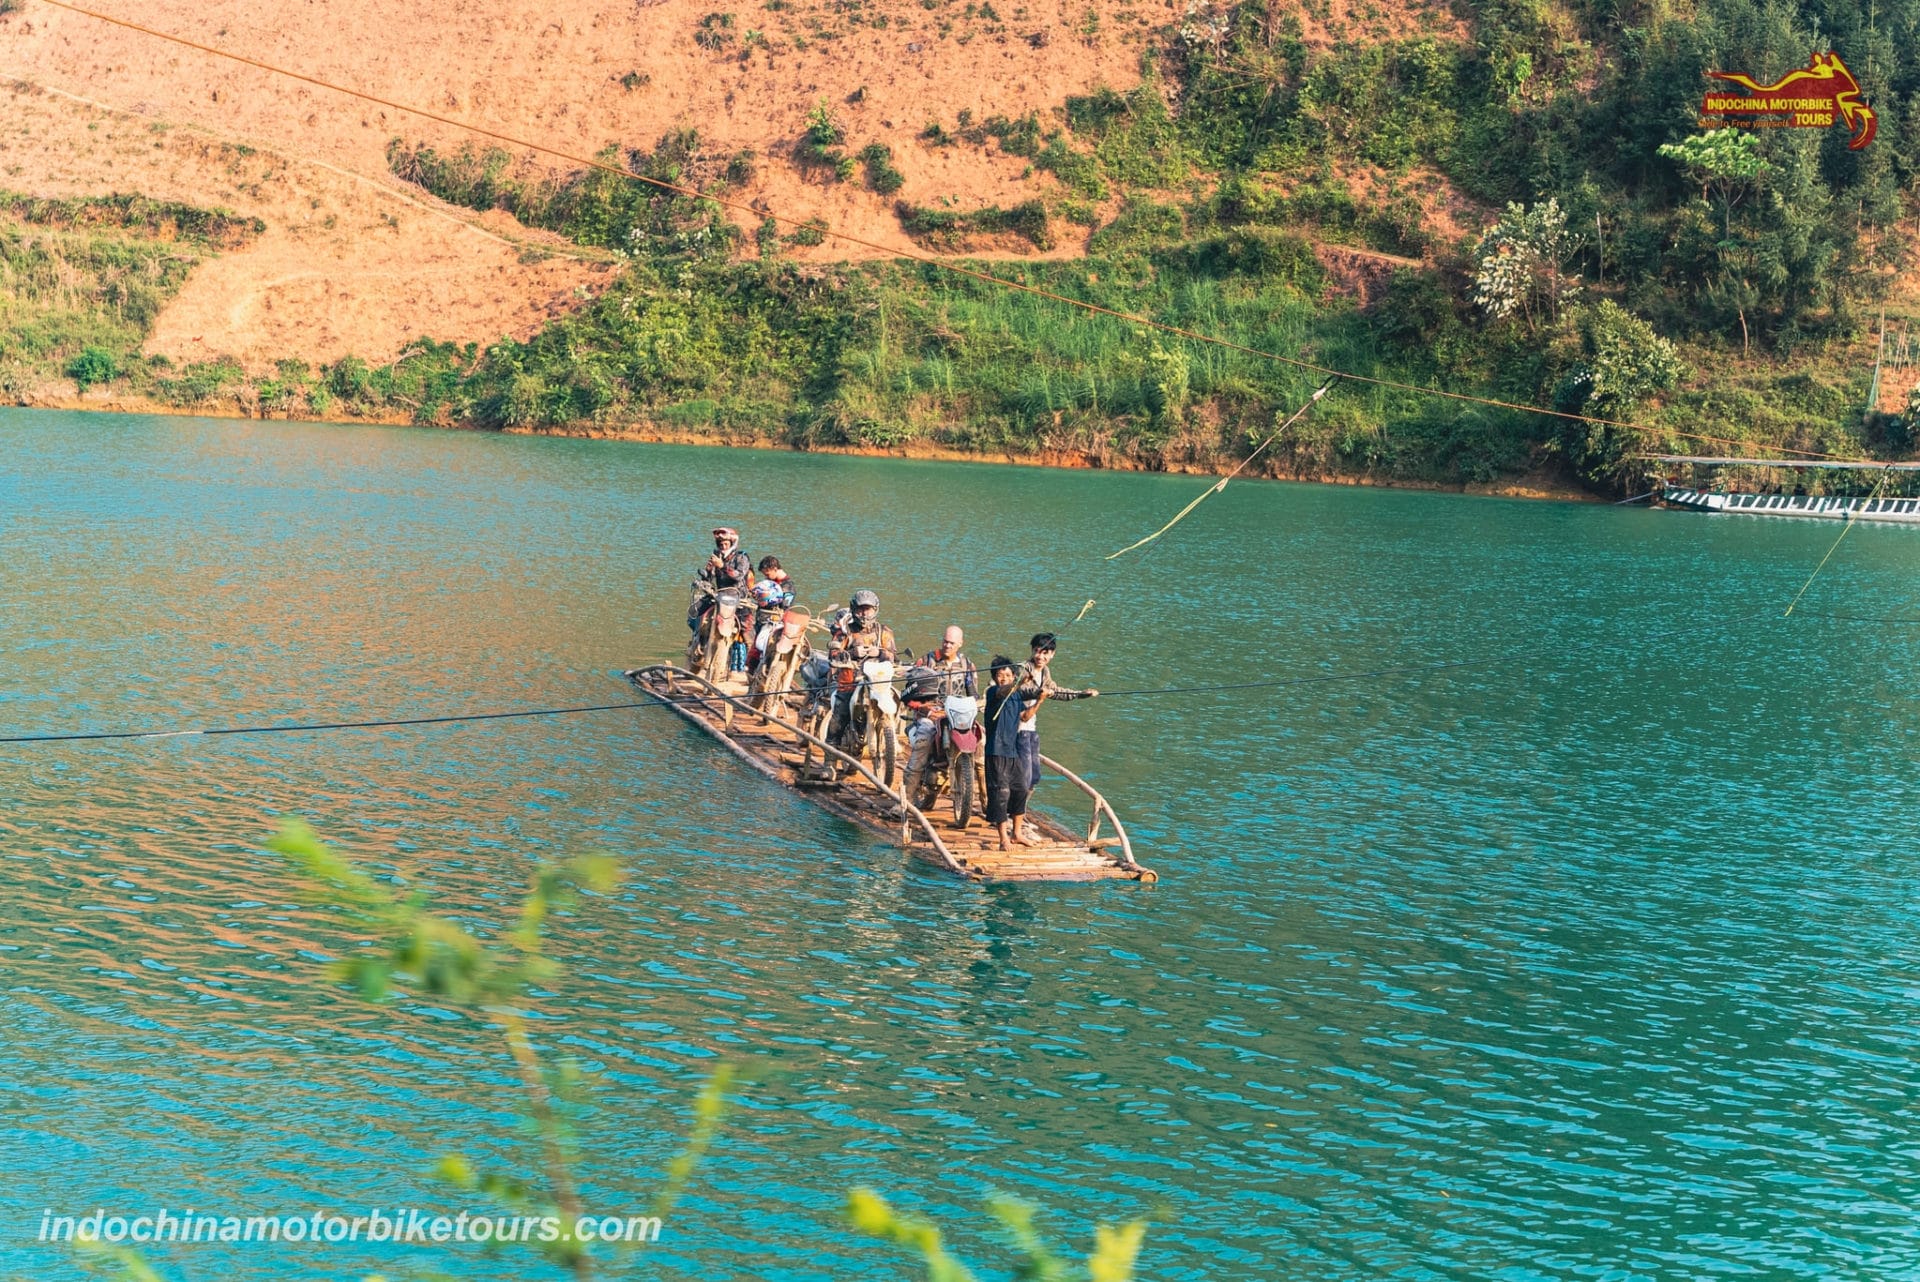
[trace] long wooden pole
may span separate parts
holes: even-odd
[[[1886,341],[1886,320],[1884,306],[1880,318],[1880,331],[1877,355],[1866,405],[1866,414],[1870,415],[1878,411],[1882,363],[1884,357]]]

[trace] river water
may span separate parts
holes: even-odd
[[[1059,1244],[1088,1248],[1094,1221],[1150,1217],[1143,1278],[1919,1278],[1920,945],[1915,944],[1915,628],[1808,617],[1829,612],[1911,616],[1920,531],[1856,527],[1791,620],[1780,611],[1839,531],[1837,525],[1286,484],[1235,483],[1150,550],[1102,561],[1181,507],[1205,481],[391,429],[8,411],[0,416],[0,729],[9,734],[349,720],[622,701],[618,671],[680,644],[686,581],[720,520],[783,559],[814,606],[873,585],[904,642],[920,649],[957,620],[981,660],[1098,602],[1063,638],[1061,678],[1110,690],[1335,676],[1338,680],[1235,693],[1117,697],[1048,708],[1045,746],[1109,794],[1161,883],[976,888],[957,884],[759,779],[665,712],[627,711],[418,729],[0,747],[1,1275],[79,1276],[68,1251],[35,1242],[43,1214],[487,1208],[430,1175],[445,1152],[507,1170],[534,1164],[510,1061],[485,1027],[423,1001],[370,1006],[330,985],[323,964],[354,942],[263,844],[280,815],[304,815],[345,853],[479,929],[507,919],[535,862],[590,850],[613,854],[626,879],[554,927],[552,953],[567,969],[534,999],[539,1042],[597,1072],[577,1161],[588,1206],[643,1211],[686,1134],[693,1092],[725,1060],[748,1080],[640,1276],[886,1280],[911,1274],[899,1254],[844,1227],[846,1190],[865,1184],[934,1217],[987,1278],[1008,1260],[981,1202],[994,1189],[1040,1202]],[[525,1254],[289,1244],[154,1249],[164,1277],[561,1276]],[[1074,794],[1051,782],[1038,802],[1078,821]]]

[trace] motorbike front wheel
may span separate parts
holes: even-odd
[[[869,741],[870,731],[864,731],[860,710],[857,704],[848,712],[848,719],[839,736],[828,734],[827,739],[837,749],[848,757],[858,761]],[[835,759],[836,778],[843,780],[857,771],[847,762]],[[863,732],[856,736],[856,730]]]
[[[713,685],[724,685],[728,675],[729,639],[720,635],[717,626],[713,631],[707,644],[700,674]]]
[[[755,711],[765,714],[772,711],[777,695],[783,691],[786,678],[785,667],[777,657],[764,661],[759,674],[749,682],[753,693],[751,704]]]
[[[891,719],[879,714],[877,709],[869,712],[869,748],[873,766],[882,781],[883,786],[890,789],[894,787],[897,762],[897,733]]]
[[[950,785],[956,825],[964,830],[968,825],[972,816],[974,800],[975,767],[974,757],[966,754],[957,754],[951,769],[951,780]]]
[[[920,783],[912,799],[914,805],[924,813],[930,809],[936,800],[943,785],[943,776],[937,764],[929,763],[922,774]]]

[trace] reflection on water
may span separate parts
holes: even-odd
[[[9,412],[0,418],[0,724],[12,732],[231,725],[617,701],[616,670],[672,651],[704,530],[723,517],[789,566],[816,607],[869,585],[916,650],[959,620],[981,660],[1101,602],[1064,636],[1062,678],[1117,689],[1304,676],[1466,658],[1480,667],[1236,695],[1096,700],[1047,713],[1048,750],[1085,771],[1119,806],[1161,885],[963,888],[754,777],[673,718],[643,711],[411,730],[9,748],[0,752],[6,1150],[0,1258],[37,1278],[75,1274],[32,1240],[42,1208],[229,1207],[242,1212],[459,1204],[423,1174],[440,1152],[524,1164],[512,1068],[485,1030],[421,1003],[369,1009],[319,980],[340,934],[260,844],[280,814],[305,814],[353,856],[479,926],[505,917],[538,858],[597,848],[619,856],[627,881],[557,929],[568,976],[537,1000],[542,1040],[603,1074],[582,1163],[592,1206],[640,1208],[684,1132],[692,1088],[725,1057],[753,1082],[649,1262],[656,1277],[897,1278],[900,1265],[838,1224],[845,1189],[864,1182],[940,1212],[966,1253],[996,1255],[979,1199],[990,1187],[1035,1198],[1082,1244],[1094,1219],[1153,1214],[1146,1277],[1920,1277],[1909,1192],[1920,1183],[1911,765],[1917,744],[1906,633],[1778,620],[1779,607],[1833,537],[1829,526],[1413,494],[1237,483],[1147,554],[1101,562],[1190,498],[1201,481],[388,430]],[[412,1266],[531,1277],[468,1252],[280,1247],[270,1254],[160,1253],[183,1276],[337,1277]],[[1832,605],[1905,602],[1920,535],[1861,527],[1815,589]]]

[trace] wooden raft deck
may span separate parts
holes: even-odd
[[[753,712],[745,700],[745,678],[736,676],[721,688],[669,663],[629,670],[625,675],[636,687],[710,735],[763,774],[837,815],[899,842],[919,858],[969,880],[985,882],[1036,881],[1087,881],[1116,878],[1152,882],[1158,875],[1135,861],[1123,827],[1104,798],[1076,775],[1043,756],[1045,766],[1088,796],[1094,815],[1084,836],[1039,811],[1029,812],[1029,822],[1047,842],[1003,852],[997,849],[997,837],[982,817],[984,798],[967,830],[955,826],[949,799],[942,795],[928,815],[907,804],[898,792],[888,792],[866,768],[838,783],[802,779],[798,766],[808,737],[797,725]],[[898,757],[904,768],[904,745]]]

